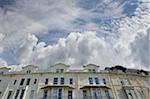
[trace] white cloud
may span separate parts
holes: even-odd
[[[0,67],[3,66],[7,66],[7,62],[1,58],[0,59]]]
[[[25,43],[23,45],[22,44],[20,48],[18,48],[16,52],[18,52],[16,54],[17,60],[19,64],[25,64],[29,61],[32,54],[33,48],[35,47],[38,40],[37,39],[34,35],[28,35],[28,37]]]
[[[141,68],[142,65],[142,67],[142,68],[149,69],[150,69],[149,65],[150,67],[150,47],[149,49],[150,43],[150,28],[148,28],[147,33],[148,34],[143,35],[145,34],[140,34],[136,37],[134,41],[131,45],[132,56],[134,61],[136,62],[134,63],[138,65],[136,66],[140,65],[141,65],[141,66],[138,67]]]
[[[106,42],[104,38],[99,38],[101,37],[96,36],[96,32],[92,32],[88,31],[90,32],[85,32],[81,33],[73,32],[69,34],[67,38],[60,38],[57,44],[45,46],[45,43],[43,42],[39,42],[37,45],[37,38],[34,36],[33,35],[29,36],[25,44],[22,48],[18,48],[17,55],[20,55],[17,60],[21,63],[19,64],[32,64],[37,65],[41,68],[45,68],[51,65],[56,63],[61,62],[68,64],[70,64],[74,67],[72,68],[79,68],[83,65],[89,63],[94,63],[98,64],[103,68],[106,66],[111,66],[117,64],[121,64],[126,65],[126,62],[121,58],[119,54],[115,52],[115,51],[110,44]],[[23,51],[22,49],[23,47]]]
[[[80,8],[76,5],[76,1],[70,0],[65,0],[61,1],[57,0],[18,0],[14,6],[11,7],[12,11],[8,11],[4,14],[3,10],[1,8],[0,11],[0,65],[15,64],[34,64],[40,66],[44,68],[52,64],[59,62],[70,64],[75,67],[79,67],[84,64],[89,63],[94,63],[98,64],[103,67],[106,66],[110,66],[118,64],[123,65],[127,67],[142,68],[146,68],[150,65],[145,64],[148,62],[146,54],[138,53],[144,50],[140,49],[147,44],[143,38],[147,38],[146,31],[150,24],[150,16],[149,3],[144,3],[140,4],[136,10],[135,15],[131,17],[127,17],[119,21],[113,22],[109,22],[114,26],[120,27],[116,29],[117,33],[115,33],[116,37],[114,37],[110,32],[106,38],[102,35],[96,36],[97,32],[91,32],[91,30],[101,32],[102,29],[107,29],[108,27],[103,26],[96,24],[98,23],[91,22],[91,18],[98,18],[102,19],[108,18],[108,19],[124,17],[123,10],[123,5],[119,5],[119,3],[113,2],[110,0],[106,0],[101,4],[109,4],[106,6],[98,5],[93,8],[89,10]],[[65,29],[69,31],[83,30],[84,32],[72,32],[65,38],[60,38],[56,44],[52,45],[46,45],[45,42],[39,42],[37,37],[35,35],[41,34],[48,30],[57,29]],[[76,18],[83,19],[87,21],[84,25],[78,28],[72,24]],[[100,10],[105,11],[102,13],[94,10]],[[90,32],[85,32],[87,29]],[[142,52],[146,53],[146,51]]]
[[[131,44],[133,44],[134,45],[134,43],[136,43],[137,41],[136,38],[138,35],[145,35],[145,36],[149,36],[146,34],[147,32],[146,32],[149,26],[150,27],[150,13],[149,12],[150,12],[150,8],[149,7],[150,6],[150,3],[142,3],[141,5],[138,6],[138,8],[136,9],[136,12],[135,12],[136,15],[133,17],[132,18],[129,18],[128,17],[122,20],[122,21],[120,21],[120,27],[118,31],[119,31],[120,35],[119,39],[116,39],[116,43],[114,44],[114,47],[117,50],[117,52],[119,52],[123,58],[126,60],[129,60],[130,62],[129,63],[131,63],[130,66],[132,66],[133,68],[137,68],[138,66],[139,68],[144,68],[145,66],[144,65],[146,65],[146,64],[143,64],[144,62],[147,61],[147,59],[146,60],[143,60],[144,59],[144,57],[150,58],[146,56],[140,56],[140,54],[134,52],[135,51],[135,48],[134,49],[131,49],[132,46]],[[147,40],[147,42],[145,42],[146,44],[142,43],[141,44],[144,44],[143,46],[144,46],[148,44],[149,40]],[[138,46],[137,44],[136,49],[140,49],[140,47],[143,45],[140,45]],[[135,60],[135,59],[138,59],[136,57],[141,57],[139,59],[143,58],[142,60]],[[139,63],[138,61],[141,61],[140,64],[136,64],[136,63]],[[140,39],[142,39],[142,37]],[[137,54],[136,56],[135,54]],[[148,63],[147,65],[149,65]],[[147,68],[148,66],[146,66]],[[146,55],[146,54],[143,54]],[[143,62],[142,61],[143,60]],[[136,45],[136,44],[135,44]],[[148,49],[147,49],[148,50]],[[136,61],[136,62],[135,62]],[[140,66],[139,66],[140,65]]]

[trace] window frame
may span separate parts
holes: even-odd
[[[26,82],[26,85],[30,85],[30,83],[31,79],[29,77]]]
[[[20,86],[23,86],[25,81],[25,78],[22,78],[20,82]]]
[[[47,85],[49,81],[49,79],[47,78],[45,78],[45,85]]]
[[[100,84],[99,79],[98,77],[95,77],[95,84]]]
[[[89,83],[90,85],[93,84],[93,78],[91,77],[89,77],[88,81],[89,79]]]
[[[64,84],[65,82],[65,78],[61,77],[63,78],[60,78],[60,84]]]
[[[56,77],[54,78],[53,79],[53,84],[57,85],[58,83],[58,78]]]
[[[70,78],[69,80],[69,84],[73,85],[73,78]]]

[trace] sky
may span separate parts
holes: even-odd
[[[149,48],[150,42],[150,0],[0,0],[0,66],[8,66],[17,69],[22,66],[30,64],[38,66],[42,69],[45,69],[54,64],[59,63],[63,63],[71,65],[72,68],[81,68],[83,65],[91,63],[99,65],[101,69],[117,65],[121,65],[127,68],[132,68],[150,70],[150,60],[149,56],[150,56]]]

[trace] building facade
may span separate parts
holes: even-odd
[[[49,70],[39,70],[37,66],[29,65],[24,67],[23,66],[21,71],[10,71],[10,68],[5,67],[1,67],[0,70],[0,99],[149,99],[150,88],[149,79],[149,72],[140,71],[138,70],[128,69],[124,71],[124,70],[116,68],[108,68],[104,70],[99,70],[99,66],[93,64],[89,64],[85,66],[83,66],[83,69],[77,70],[72,70],[68,68],[71,66],[60,63],[49,67],[51,68],[47,69]]]

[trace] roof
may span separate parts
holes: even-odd
[[[128,69],[120,65],[117,65],[113,67],[105,67],[105,70],[120,70],[124,72]]]
[[[89,66],[100,67],[98,65],[92,64],[88,64],[83,66],[84,67],[89,67]]]
[[[37,66],[32,65],[28,65],[21,68],[24,69],[29,67],[38,68]]]
[[[0,67],[0,69],[4,69],[9,70],[12,68],[4,67]]]
[[[70,67],[70,65],[67,65],[62,63],[58,63],[53,65],[50,67],[59,66],[63,66]]]

